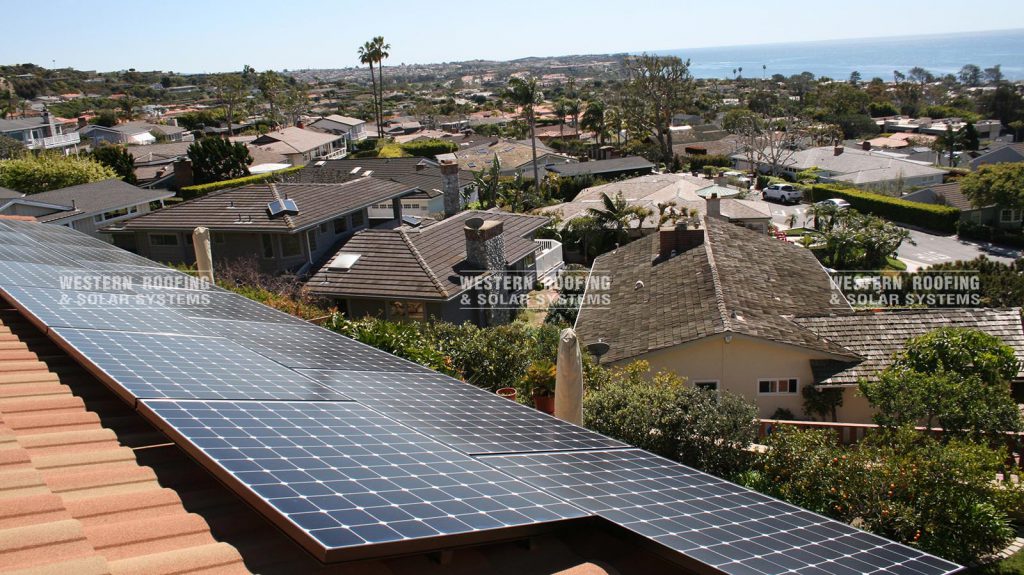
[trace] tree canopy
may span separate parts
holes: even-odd
[[[137,183],[137,179],[135,175],[134,157],[125,146],[115,145],[101,145],[92,152],[94,158],[104,165],[114,170],[123,181],[133,185]]]
[[[248,165],[252,163],[253,159],[245,145],[238,142],[233,143],[228,140],[219,138],[204,138],[191,144],[188,149],[188,156],[192,163],[194,180],[197,185],[242,177],[249,175]]]
[[[88,156],[67,156],[51,153],[45,153],[0,161],[0,186],[27,194],[31,194],[118,177],[117,172]]]
[[[1002,163],[982,166],[976,171],[969,174],[960,180],[961,190],[971,201],[974,206],[984,206],[994,204],[1018,208],[1024,207],[1024,163]]]

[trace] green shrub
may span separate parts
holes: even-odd
[[[861,212],[874,214],[892,221],[913,225],[937,231],[949,233],[955,232],[960,213],[958,209],[945,206],[918,203],[858,189],[834,184],[817,184],[810,187],[811,201],[816,202],[831,198],[839,198],[847,200],[853,208]]]
[[[44,153],[38,155],[30,154],[16,159],[0,160],[0,186],[27,194],[32,194],[119,177],[117,172],[87,155],[73,155],[65,156],[54,153]]]
[[[999,549],[1014,536],[1008,516],[1024,502],[1020,486],[993,481],[1003,465],[1003,454],[981,445],[955,439],[945,444],[911,430],[873,434],[852,449],[836,445],[834,431],[802,431],[780,425],[767,441],[768,449],[756,458],[752,472],[744,475],[744,483],[757,490],[808,509],[957,562],[966,563]]]
[[[673,373],[660,372],[650,380],[648,363],[641,361],[610,370],[606,380],[598,387],[590,386],[584,399],[584,414],[586,427],[663,456],[723,477],[732,477],[748,468],[749,453],[746,449],[756,437],[756,408],[740,397],[729,393],[719,395],[714,392],[686,386],[683,379]]]
[[[190,199],[204,195],[214,191],[242,187],[247,185],[261,183],[274,180],[279,177],[296,171],[302,169],[302,165],[292,167],[268,173],[249,176],[224,181],[183,187],[178,194],[185,199]]]
[[[733,166],[733,161],[731,157],[724,155],[706,155],[688,155],[681,159],[681,160],[689,165],[689,171],[702,171],[706,166],[723,167],[729,168]]]
[[[412,156],[431,158],[439,154],[450,153],[458,150],[458,144],[450,140],[432,139],[426,140],[419,140],[401,144],[401,149]]]

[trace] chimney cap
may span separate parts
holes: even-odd
[[[468,218],[465,223],[466,227],[472,230],[479,230],[484,224],[484,219],[479,217]]]

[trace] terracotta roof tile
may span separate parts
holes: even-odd
[[[245,574],[250,572],[238,560],[238,552],[230,545],[223,543],[213,543],[206,545],[189,548],[187,554],[175,551],[151,554],[110,562],[110,575],[175,575],[183,573],[202,575],[224,575]]]
[[[106,561],[101,556],[94,556],[74,560],[30,567],[25,569],[20,569],[12,571],[4,571],[4,575],[66,575],[70,573],[77,575],[111,575],[110,571]]]
[[[57,521],[19,527],[0,531],[0,556],[5,569],[23,568],[44,562],[64,561],[94,555],[95,551],[88,541],[80,523],[72,519]]]

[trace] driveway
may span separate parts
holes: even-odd
[[[1011,263],[1023,254],[1020,249],[997,245],[985,242],[962,240],[956,236],[936,234],[912,228],[908,228],[916,246],[905,242],[898,251],[899,258],[907,263],[911,271],[941,263],[963,260],[971,260],[983,255],[990,259],[1006,263]],[[808,206],[804,204],[792,205],[783,205],[771,202],[765,202],[752,194],[749,199],[766,204],[771,210],[773,222],[781,229],[788,229],[787,221],[791,214],[797,214],[796,226],[801,227],[812,223],[806,220]]]

